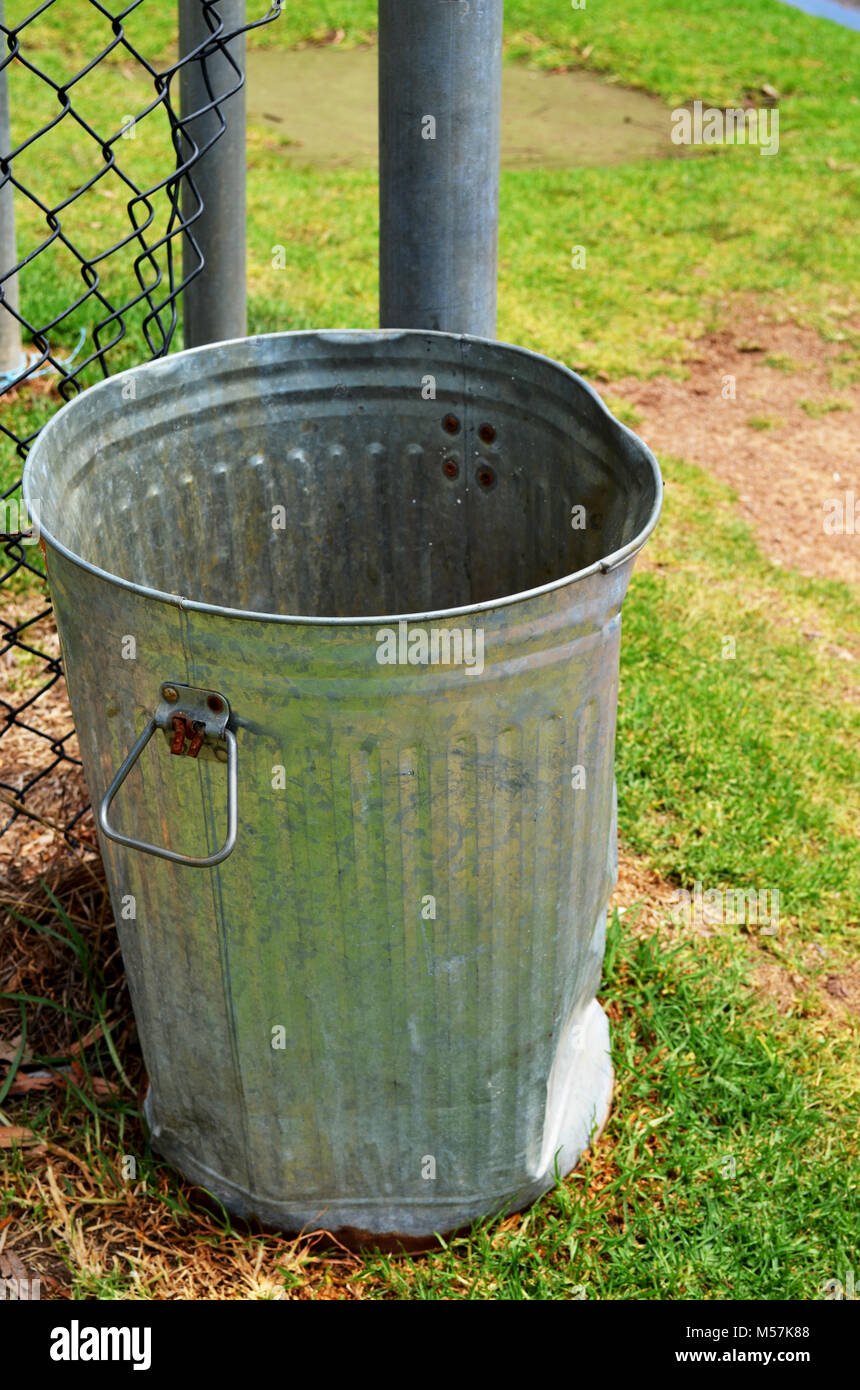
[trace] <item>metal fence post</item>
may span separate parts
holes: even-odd
[[[418,327],[495,337],[496,315],[503,0],[379,0],[380,322],[382,327]]]
[[[0,185],[0,278],[17,264],[13,187],[10,179]],[[20,324],[6,308],[0,305],[0,373],[10,373],[24,367]],[[8,88],[7,78],[8,66],[0,70],[0,157],[5,157],[12,148],[10,129]],[[2,299],[17,312],[19,306],[18,293],[18,277],[16,275],[2,281]],[[4,0],[0,0],[0,27],[4,24]],[[0,172],[0,182],[4,178]]]
[[[200,148],[215,137],[225,120],[226,129],[193,167],[192,178],[204,208],[190,229],[204,259],[204,268],[186,287],[182,295],[184,343],[187,348],[243,336],[247,333],[246,296],[245,85],[226,100],[218,100],[219,111],[204,109],[237,84],[238,76],[223,53],[217,51],[202,61],[189,61],[180,71],[180,100],[184,129]],[[221,18],[224,32],[231,32],[245,25],[245,0],[219,0],[214,6],[202,0],[179,0],[179,42],[182,57],[211,37],[212,30],[206,20],[207,13]],[[186,234],[183,238],[183,274],[186,278],[199,264],[199,257]],[[226,47],[244,77],[245,67],[245,36],[241,33]],[[191,218],[199,205],[187,183],[183,190],[183,217]],[[205,113],[191,120],[186,119],[197,110]]]

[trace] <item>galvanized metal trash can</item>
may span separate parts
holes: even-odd
[[[150,1084],[145,1110],[155,1148],[234,1212],[291,1230],[320,1226],[355,1237],[424,1237],[530,1201],[573,1166],[608,1113],[612,1083],[606,1018],[597,1002],[608,898],[617,874],[613,760],[621,607],[635,556],[658,519],[662,487],[655,458],[578,377],[552,360],[496,342],[421,331],[279,333],[179,353],[103,382],[64,406],[41,433],[25,467],[25,501],[38,512],[82,759],[102,827],[100,840]]]

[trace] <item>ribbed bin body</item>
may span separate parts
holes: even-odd
[[[278,1226],[422,1237],[533,1198],[573,1165],[608,1112],[612,1081],[606,1020],[597,1002],[608,897],[615,879],[614,739],[621,607],[634,557],[660,511],[660,475],[650,454],[569,371],[506,345],[428,333],[277,334],[180,354],[101,384],[62,409],[29,457],[24,490],[39,509],[73,712],[93,803],[98,803],[169,682],[220,692],[229,702],[238,746],[238,836],[235,850],[215,868],[188,867],[100,838],[150,1086],[146,1109],[155,1147],[234,1211]],[[148,744],[117,798],[113,819],[125,835],[197,856],[224,839],[227,771],[218,761],[173,756],[161,731]]]

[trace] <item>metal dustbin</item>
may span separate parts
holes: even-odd
[[[621,608],[635,556],[658,519],[662,481],[653,455],[573,372],[545,357],[497,342],[423,331],[277,333],[183,352],[104,381],[64,406],[41,433],[25,467],[25,500],[41,526],[69,689],[150,1085],[145,1110],[154,1147],[234,1212],[289,1230],[321,1226],[350,1238],[425,1237],[531,1201],[574,1165],[609,1111],[612,1082],[607,1021],[596,999],[617,856],[613,762]]]

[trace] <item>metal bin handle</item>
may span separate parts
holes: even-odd
[[[235,733],[227,725],[229,707],[223,697],[213,693],[170,684],[162,687],[162,702],[131,749],[110,784],[99,807],[98,819],[101,830],[110,840],[148,854],[190,867],[209,868],[222,863],[232,852],[237,841],[238,821],[238,747]],[[219,851],[204,857],[190,856],[125,835],[113,828],[109,821],[110,808],[119,790],[157,729],[176,728],[176,721],[184,722],[187,717],[189,731],[193,720],[199,730],[205,725],[205,742],[226,744],[227,758],[227,805],[228,821],[227,838]],[[201,732],[188,751],[195,757],[204,743],[204,736]],[[172,752],[184,751],[178,731],[174,736]],[[191,709],[190,713],[180,715],[178,701],[184,696],[182,711]],[[212,702],[219,702],[217,718],[213,718],[212,710],[217,706]],[[204,701],[210,701],[207,710]]]

